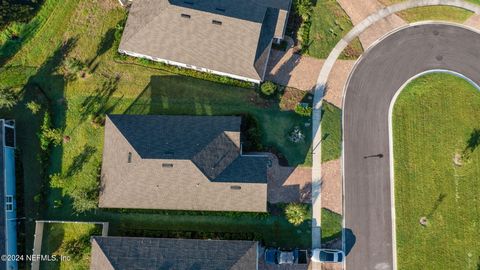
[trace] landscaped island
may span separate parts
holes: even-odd
[[[446,74],[431,74],[416,79],[403,90],[396,102],[393,114],[394,155],[395,159],[395,194],[396,216],[398,269],[477,269],[480,265],[480,247],[478,243],[478,232],[480,219],[480,93],[465,80]]]

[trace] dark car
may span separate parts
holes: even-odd
[[[308,252],[305,250],[297,250],[299,249],[291,250],[282,250],[275,248],[269,248],[265,250],[265,262],[268,264],[278,264],[282,265],[301,264],[308,264]]]
[[[264,258],[265,256],[265,262],[268,264],[278,264],[277,253],[280,251],[277,249],[273,248],[269,248],[265,250]]]

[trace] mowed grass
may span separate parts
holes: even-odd
[[[334,0],[318,0],[313,8],[312,17],[312,24],[310,30],[310,38],[311,42],[308,46],[307,54],[314,57],[323,59],[328,57],[330,52],[346,33],[354,27],[348,16],[338,3]],[[355,39],[344,51],[340,57],[342,59],[356,59],[363,53],[363,49],[359,39]]]
[[[44,255],[56,256],[57,260],[55,261],[42,261],[40,264],[40,270],[87,270],[90,266],[90,253],[91,249],[90,244],[90,237],[94,235],[101,235],[101,225],[89,224],[84,224],[80,223],[76,224],[72,223],[48,223],[44,225],[41,254]],[[74,250],[77,250],[81,252],[73,254],[69,254]],[[67,259],[59,259],[62,257]]]
[[[473,12],[464,9],[451,6],[428,6],[426,7],[421,7],[409,9],[397,13],[398,17],[399,16],[408,22],[415,22],[429,20],[436,20],[456,22],[460,23],[463,22],[471,16]],[[391,5],[406,1],[404,0],[379,0],[379,2],[386,6]],[[476,4],[480,4],[480,0],[466,0],[469,2]]]
[[[393,118],[394,151],[395,163],[395,193],[398,265],[400,269],[477,269],[480,265],[480,249],[478,233],[480,220],[480,93],[467,82],[451,75],[441,74],[431,74],[417,79],[407,86],[400,95],[394,107]],[[421,217],[426,217],[428,224],[425,228],[419,222]]]
[[[322,148],[322,162],[326,162],[332,160],[340,158],[342,149],[342,113],[341,109],[330,103],[324,101],[322,107],[322,118],[321,122],[322,142],[321,146]]]
[[[334,212],[326,208],[322,208],[321,213],[321,232],[322,243],[326,243],[342,236],[342,215]]]
[[[406,10],[398,13],[399,16],[408,22],[415,22],[428,20],[432,20],[449,21],[454,22],[461,23],[468,19],[473,13],[473,12],[463,9],[454,7],[442,6],[432,6],[428,7],[420,7]]]
[[[3,113],[2,116],[15,118],[17,122],[18,145],[24,173],[24,199],[27,220],[42,219],[98,221],[109,221],[112,235],[158,236],[168,232],[194,232],[231,233],[243,238],[254,238],[263,241],[266,245],[289,247],[309,247],[311,240],[309,223],[297,227],[290,225],[282,214],[270,214],[259,218],[255,215],[235,216],[230,213],[223,215],[212,213],[181,213],[159,212],[150,213],[98,210],[73,216],[72,199],[61,189],[49,188],[48,176],[54,173],[69,172],[69,185],[80,186],[98,181],[98,169],[101,162],[103,142],[103,127],[92,124],[91,115],[109,113],[163,114],[227,115],[248,113],[257,119],[260,126],[260,139],[265,148],[274,148],[286,158],[290,165],[311,165],[310,153],[311,129],[307,124],[310,119],[279,108],[280,99],[263,99],[252,89],[244,89],[171,74],[165,71],[132,64],[122,64],[114,61],[113,31],[118,22],[126,18],[126,13],[115,0],[96,1],[82,0],[72,0],[58,1],[50,0],[56,7],[35,34],[26,41],[16,55],[1,69],[0,80],[1,87],[15,87],[21,94],[21,101],[13,111]],[[39,148],[37,133],[42,119],[41,114],[34,116],[25,108],[25,103],[31,99],[43,105],[43,112],[47,109],[52,112],[54,125],[71,139],[49,152],[50,161],[44,165],[46,174],[38,158]],[[74,80],[67,79],[62,72],[62,62],[67,58],[75,58],[88,65],[87,77]],[[295,126],[299,126],[306,136],[304,142],[295,144],[288,141],[288,134]],[[27,221],[27,250],[31,250],[34,222]],[[46,196],[39,202],[34,200],[34,196],[42,194]]]

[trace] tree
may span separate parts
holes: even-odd
[[[291,203],[286,206],[285,211],[285,215],[288,221],[292,224],[296,226],[297,226],[301,224],[308,218],[309,212],[306,205],[305,205],[298,203]]]
[[[38,103],[34,101],[31,101],[27,103],[26,106],[32,113],[33,114],[35,115],[36,114],[40,111],[41,107],[42,106]]]
[[[272,95],[276,92],[277,88],[277,85],[270,81],[265,81],[261,86],[261,91],[264,95],[268,96]]]
[[[0,109],[6,108],[9,109],[13,108],[16,105],[17,101],[17,97],[14,92],[11,88],[6,88],[4,89],[0,89]]]

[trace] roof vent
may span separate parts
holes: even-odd
[[[222,22],[217,20],[212,20],[212,24],[218,25],[222,25]]]
[[[128,163],[131,163],[132,161],[132,154],[130,151],[128,154]]]
[[[171,163],[163,163],[162,166],[164,168],[173,168],[173,164]]]
[[[181,14],[182,19],[183,18],[187,18],[188,19],[192,17],[188,14]]]
[[[234,186],[229,187],[233,190],[241,190],[241,186],[234,185]]]

